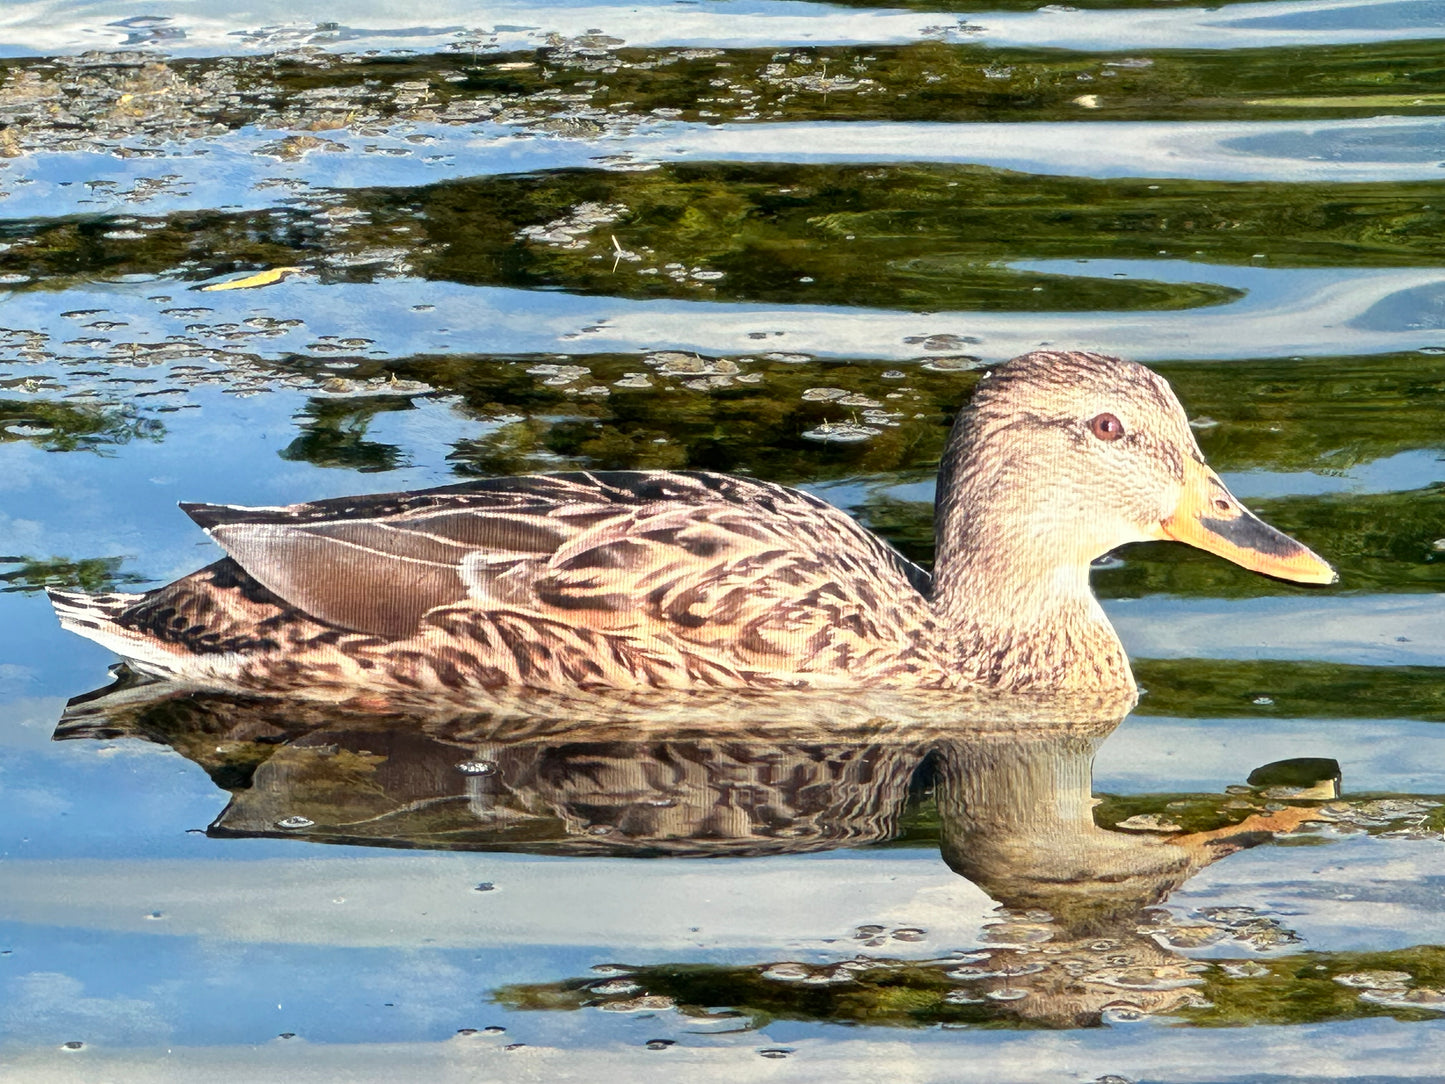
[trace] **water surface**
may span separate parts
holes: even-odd
[[[1437,1080],[1445,1003],[1445,764],[1441,579],[1445,572],[1445,81],[1438,2],[1279,0],[1202,8],[1135,0],[846,6],[784,2],[409,6],[375,0],[330,23],[297,20],[292,5],[153,4],[145,11],[95,3],[10,3],[0,17],[0,1080],[265,1078],[698,1079],[1073,1081]],[[393,718],[111,684],[112,655],[57,629],[43,587],[144,590],[215,559],[177,500],[273,504],[522,472],[580,468],[725,470],[802,486],[847,509],[916,561],[931,563],[933,471],[951,420],[987,364],[1044,344],[1116,352],[1153,364],[1179,391],[1204,452],[1242,499],[1340,568],[1337,587],[1301,589],[1165,543],[1130,547],[1099,563],[1093,581],[1146,690],[1137,709],[807,700],[761,707],[691,698],[664,707],[527,703]],[[270,286],[203,289],[283,267]]]

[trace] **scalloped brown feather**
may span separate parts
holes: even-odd
[[[673,472],[578,473],[492,480],[419,492],[322,501],[276,509],[184,506],[228,552],[229,558],[144,596],[110,596],[109,631],[133,643],[126,655],[146,670],[210,685],[266,692],[303,688],[324,696],[369,686],[419,690],[463,690],[469,687],[601,688],[796,687],[855,685],[945,686],[952,683],[935,622],[918,587],[928,576],[832,505],[788,487],[712,474]]]

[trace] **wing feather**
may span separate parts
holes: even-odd
[[[833,671],[866,678],[869,670],[913,657],[926,667],[931,616],[917,585],[927,576],[840,510],[804,492],[746,479],[684,472],[579,473],[482,481],[435,490],[259,509],[199,505],[185,508],[251,576],[285,602],[331,625],[400,641],[457,619],[458,606],[484,618],[503,668],[534,684],[551,667],[578,676],[592,672],[585,652],[608,645],[603,670],[625,671],[642,684],[730,683]]]

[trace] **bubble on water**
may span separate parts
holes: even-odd
[[[1029,996],[1030,991],[1022,989],[1004,988],[988,991],[985,996],[989,999],[996,1001],[1015,1001],[1023,999]]]
[[[1100,1013],[1100,1019],[1103,1024],[1108,1025],[1133,1024],[1150,1020],[1151,1014],[1138,1007],[1129,1005],[1106,1006]]]
[[[1405,991],[1379,989],[1363,991],[1359,996],[1362,1001],[1390,1008],[1407,1008],[1426,1009],[1445,1012],[1445,992],[1436,989],[1421,987]]]
[[[825,423],[815,428],[805,431],[801,434],[804,439],[826,443],[860,443],[880,434],[882,431],[878,428],[850,423]]]
[[[591,987],[593,993],[609,996],[625,996],[638,993],[644,990],[642,986],[626,979],[617,978],[603,981]]]
[[[479,1034],[478,1029],[468,1027],[465,1027],[457,1029],[456,1034],[462,1036],[473,1036]]]
[[[1003,965],[995,967],[983,966],[969,966],[959,968],[946,972],[945,977],[957,981],[967,981],[991,978],[1007,978],[1036,974],[1045,970],[1047,965],[1041,962],[1031,962],[1015,965]]]
[[[462,774],[478,776],[492,774],[497,770],[497,765],[494,761],[480,760],[461,761],[455,765],[456,770]]]
[[[157,910],[149,913],[145,916],[149,920],[159,920],[165,917],[162,911]]]
[[[675,1000],[667,996],[655,995],[645,995],[621,1001],[612,1001],[602,1004],[599,1008],[604,1011],[620,1013],[672,1010],[676,1005]]]
[[[893,931],[891,937],[895,940],[907,942],[919,942],[925,940],[927,935],[925,930],[918,928],[901,928]]]
[[[981,1004],[985,1002],[985,998],[974,995],[963,989],[952,990],[943,997],[944,1004],[956,1005],[969,1004]]]
[[[675,1044],[675,1040],[667,1039],[650,1039],[645,1044],[646,1048],[650,1050],[664,1050]]]
[[[797,982],[808,978],[812,971],[804,965],[795,963],[778,963],[769,967],[761,973],[761,978],[783,982]]]
[[[1406,972],[1382,970],[1368,970],[1364,971],[1346,973],[1333,976],[1333,981],[1343,986],[1379,990],[1402,989],[1412,980],[1412,975]]]
[[[1130,972],[1100,972],[1085,978],[1088,983],[1126,990],[1149,991],[1166,991],[1182,989],[1202,984],[1202,979],[1193,975],[1179,975],[1170,968],[1162,968],[1148,973]]]
[[[1226,975],[1232,978],[1254,978],[1263,977],[1270,974],[1269,969],[1261,964],[1253,961],[1246,961],[1241,963],[1220,963],[1220,969]]]
[[[1182,826],[1156,813],[1146,813],[1132,816],[1116,824],[1115,828],[1127,831],[1175,832],[1182,831]]]
[[[975,370],[983,364],[980,358],[968,355],[961,355],[952,357],[934,357],[926,359],[921,363],[920,368],[930,372],[949,373]]]
[[[773,1059],[779,1059],[788,1057],[796,1051],[792,1048],[764,1048],[757,1052],[763,1057]]]
[[[275,822],[276,827],[285,830],[296,830],[303,829],[314,826],[315,822],[308,818],[298,815],[294,815]]]
[[[852,969],[840,965],[840,966],[831,970],[814,972],[802,981],[806,985],[826,985],[851,982],[855,981]]]
[[[473,890],[477,892],[491,892],[496,890],[496,886],[491,882],[481,882],[475,885]]]
[[[83,1049],[85,1045],[84,1042],[77,1040],[71,1040],[62,1044],[62,1049],[69,1051],[77,1051]]]
[[[1253,698],[1251,702],[1255,705],[1264,706],[1269,706],[1274,704],[1275,702],[1272,697],[1261,695]]]

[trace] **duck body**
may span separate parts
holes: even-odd
[[[140,595],[51,592],[62,625],[115,650],[140,671],[208,688],[338,699],[371,692],[478,693],[490,689],[884,688],[1133,691],[1127,656],[1088,586],[1088,562],[1124,541],[1181,536],[1259,570],[1322,583],[1334,574],[1318,557],[1245,512],[1206,468],[1168,384],[1140,365],[1092,354],[1036,353],[1011,361],[986,378],[954,428],[940,471],[935,576],[912,563],[845,513],[809,493],[768,482],[699,472],[579,472],[485,480],[423,491],[331,499],[276,508],[181,505],[227,553],[225,558],[169,585]]]
[[[429,490],[327,500],[280,508],[183,505],[227,552],[228,558],[145,595],[54,596],[67,626],[108,644],[140,668],[160,675],[263,692],[384,687],[427,690],[478,687],[592,688],[789,687],[860,685],[944,686],[950,681],[925,595],[929,576],[831,504],[790,487],[708,473],[618,471],[499,478]]]

